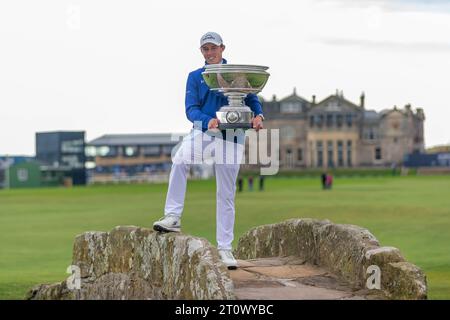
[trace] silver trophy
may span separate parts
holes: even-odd
[[[254,115],[250,108],[244,104],[244,100],[249,93],[258,94],[264,87],[270,74],[266,71],[269,67],[253,65],[217,64],[205,65],[205,70],[202,74],[204,80],[211,90],[216,90],[223,93],[228,99],[228,105],[222,107],[215,113],[219,122],[219,130],[230,129],[247,129],[252,128],[251,120]]]

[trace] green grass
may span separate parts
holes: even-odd
[[[254,226],[277,222],[296,217],[325,218],[337,223],[346,223],[359,225],[369,229],[379,240],[382,245],[398,247],[408,261],[416,264],[424,270],[427,276],[430,299],[450,299],[450,177],[415,177],[337,178],[332,191],[321,191],[319,179],[267,178],[265,192],[245,192],[237,195],[235,239]],[[108,231],[118,225],[134,225],[148,227],[162,215],[167,187],[166,183],[149,185],[125,185],[93,186],[68,189],[58,188],[15,190],[0,190],[0,299],[22,299],[29,288],[36,284],[61,281],[68,276],[65,272],[71,261],[73,239],[78,234],[91,230]],[[183,232],[206,238],[215,245],[215,181],[189,181],[183,224]]]

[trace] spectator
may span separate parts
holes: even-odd
[[[240,177],[238,179],[238,192],[242,192],[243,190],[243,179],[244,178]]]
[[[326,189],[327,175],[324,171],[321,175],[322,188],[325,190]]]
[[[326,177],[326,187],[327,189],[331,189],[332,188],[333,180],[333,176],[331,174],[327,174]]]

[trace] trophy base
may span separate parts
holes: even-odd
[[[235,129],[241,129],[245,130],[253,128],[252,127],[252,123],[219,123],[218,128],[220,129],[218,130]]]
[[[232,129],[244,129],[244,130],[252,128],[252,119],[254,114],[249,107],[245,106],[241,107],[229,106],[225,106],[215,113],[219,121],[219,130]]]

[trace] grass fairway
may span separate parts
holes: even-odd
[[[450,177],[394,177],[390,178],[347,178],[335,179],[334,189],[330,191],[321,191],[319,179],[271,178],[266,179],[266,191],[245,192],[237,195],[235,239],[252,227],[296,217],[326,218],[336,223],[356,224],[369,229],[383,245],[398,247],[408,261],[416,264],[424,270],[427,276],[430,299],[450,299]],[[72,245],[75,236],[88,230],[108,231],[118,225],[133,225],[150,227],[154,220],[162,216],[167,184],[143,185],[92,186],[68,189],[56,188],[50,189],[0,190],[0,299],[22,299],[29,288],[38,283],[63,281],[68,275],[64,272],[71,263]],[[183,224],[183,232],[206,238],[215,245],[215,181],[189,181]]]

